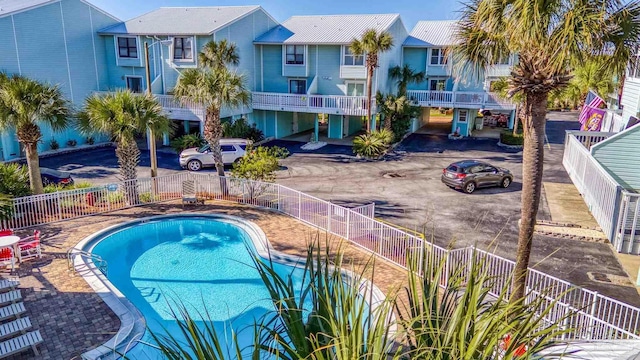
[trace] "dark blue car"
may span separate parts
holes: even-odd
[[[43,185],[46,186],[52,184],[66,186],[73,185],[74,181],[69,172],[65,172],[51,169],[47,168],[40,168],[41,176]]]

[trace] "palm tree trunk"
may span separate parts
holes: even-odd
[[[371,132],[372,110],[372,81],[374,69],[372,67],[368,67],[367,70],[368,74],[367,75],[367,124],[366,128],[367,134]]]
[[[131,204],[137,204],[138,202],[137,185],[135,180],[137,179],[137,167],[139,163],[140,155],[140,151],[134,139],[130,139],[126,140],[122,140],[118,141],[116,149],[116,155],[118,159],[119,169],[121,179],[124,183],[124,189],[128,203]]]
[[[220,108],[213,106],[208,108],[205,115],[204,134],[204,138],[210,146],[218,175],[220,179],[220,184],[223,195],[227,195],[228,193],[226,185],[224,166],[220,144],[220,140],[223,134],[223,130],[220,118]]]
[[[524,135],[523,160],[523,175],[522,182],[527,186],[523,186],[521,202],[521,214],[516,261],[512,282],[510,302],[514,303],[524,299],[527,272],[531,252],[534,229],[541,196],[544,154],[544,145],[546,118],[546,112],[548,93],[527,94],[524,103],[525,120],[523,125]]]
[[[25,150],[29,175],[30,185],[32,191],[34,195],[43,194],[44,192],[41,175],[39,167],[39,159],[37,147],[37,143],[30,142],[28,143],[24,143]]]

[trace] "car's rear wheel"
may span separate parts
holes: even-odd
[[[464,185],[463,189],[465,193],[471,194],[472,193],[476,190],[476,184],[472,181]]]
[[[504,188],[508,188],[512,182],[510,178],[508,177],[504,177],[506,178],[503,178],[500,184],[501,187]]]
[[[198,160],[190,160],[187,165],[187,168],[191,171],[198,171],[202,169],[202,163]]]
[[[51,181],[46,177],[42,177],[42,182],[43,186],[46,186],[51,184]]]

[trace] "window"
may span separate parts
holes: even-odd
[[[130,37],[117,37],[118,50],[118,54],[120,58],[138,58],[137,43],[136,38]]]
[[[286,64],[295,65],[304,65],[304,45],[286,45]]]
[[[431,53],[430,64],[433,65],[441,65],[445,64],[446,60],[444,52],[444,49],[438,48],[433,48],[432,50],[431,48]]]
[[[224,152],[235,152],[236,150],[234,146],[232,145],[221,145],[221,151]]]
[[[346,95],[351,96],[364,96],[365,92],[365,83],[363,82],[348,82],[347,85],[347,90]]]
[[[364,64],[364,56],[362,55],[354,55],[351,51],[349,47],[344,47],[344,52],[343,65],[350,66],[363,66]]]
[[[192,45],[192,37],[176,37],[172,40],[174,40],[174,52],[173,56],[174,60],[193,60]]]
[[[432,91],[445,91],[446,85],[446,79],[431,79],[429,82],[429,90]]]
[[[127,89],[135,93],[142,93],[143,90],[142,85],[142,77],[136,77],[128,76],[126,77]]]
[[[465,123],[467,122],[468,115],[468,111],[466,110],[459,110],[458,122]]]
[[[290,80],[289,83],[289,93],[296,94],[306,94],[306,80]]]

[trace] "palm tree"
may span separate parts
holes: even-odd
[[[457,70],[466,70],[477,77],[492,63],[513,53],[518,54],[519,60],[513,68],[509,81],[509,95],[521,93],[524,100],[524,121],[523,178],[522,203],[518,245],[510,301],[517,302],[524,298],[526,278],[532,243],[533,233],[540,201],[543,169],[546,114],[549,95],[552,91],[566,87],[571,79],[570,65],[577,59],[583,61],[605,53],[611,58],[604,66],[620,74],[628,63],[634,44],[640,40],[640,2],[634,0],[627,2],[616,0],[597,0],[576,1],[554,0],[468,0],[463,6],[460,23],[456,35],[459,45],[454,48],[454,57],[459,65]]]
[[[576,62],[572,73],[573,77],[568,84],[567,88],[557,93],[558,98],[569,102],[574,108],[583,105],[589,90],[595,91],[599,96],[604,97],[614,92],[616,85],[616,75],[602,65],[608,60],[608,56],[604,56],[583,62]]]
[[[245,85],[244,76],[229,70],[226,66],[230,64],[237,64],[239,60],[233,44],[229,44],[225,41],[209,42],[200,54],[201,62],[207,66],[206,68],[188,69],[182,72],[174,89],[174,95],[182,101],[190,101],[201,104],[205,107],[204,137],[212,151],[218,175],[224,177],[224,167],[220,145],[220,139],[224,133],[220,118],[220,113],[223,106],[234,108],[249,104],[250,94]]]
[[[199,60],[203,67],[207,68],[218,69],[225,68],[229,65],[237,66],[239,63],[239,56],[237,52],[237,47],[235,43],[230,43],[225,39],[215,42],[217,41],[210,41],[204,46],[199,55]]]
[[[424,81],[426,77],[424,72],[417,72],[410,67],[410,66],[406,64],[402,67],[398,65],[390,68],[389,71],[389,75],[390,79],[398,81],[396,82],[398,89],[398,95],[406,95],[407,88],[408,84],[415,83],[420,83]]]
[[[171,121],[164,115],[162,107],[152,94],[135,94],[127,90],[101,95],[93,95],[87,98],[84,109],[78,115],[78,129],[84,134],[102,134],[110,136],[116,142],[116,155],[118,159],[120,177],[122,181],[137,179],[137,173],[136,169],[139,163],[140,151],[135,140],[135,135],[144,133],[149,127],[155,135],[169,132]]]
[[[29,172],[30,186],[33,194],[42,194],[44,191],[39,166],[39,159],[37,145],[42,140],[41,125],[47,125],[54,131],[61,131],[69,125],[70,105],[58,87],[50,85],[16,75],[9,77],[3,74],[0,77],[0,130],[15,129],[18,141],[24,146]]]
[[[382,95],[379,91],[376,95],[376,101],[379,107],[379,111],[384,117],[384,126],[387,130],[392,131],[392,124],[396,119],[404,114],[406,109],[409,105],[406,100],[406,96],[398,96],[391,94]]]
[[[370,29],[365,31],[360,39],[353,39],[349,47],[350,51],[357,56],[366,56],[365,64],[367,69],[367,133],[371,132],[372,106],[372,100],[373,96],[372,89],[372,82],[375,69],[379,66],[379,53],[390,50],[393,46],[393,38],[391,34],[385,31],[379,33],[374,29]]]

